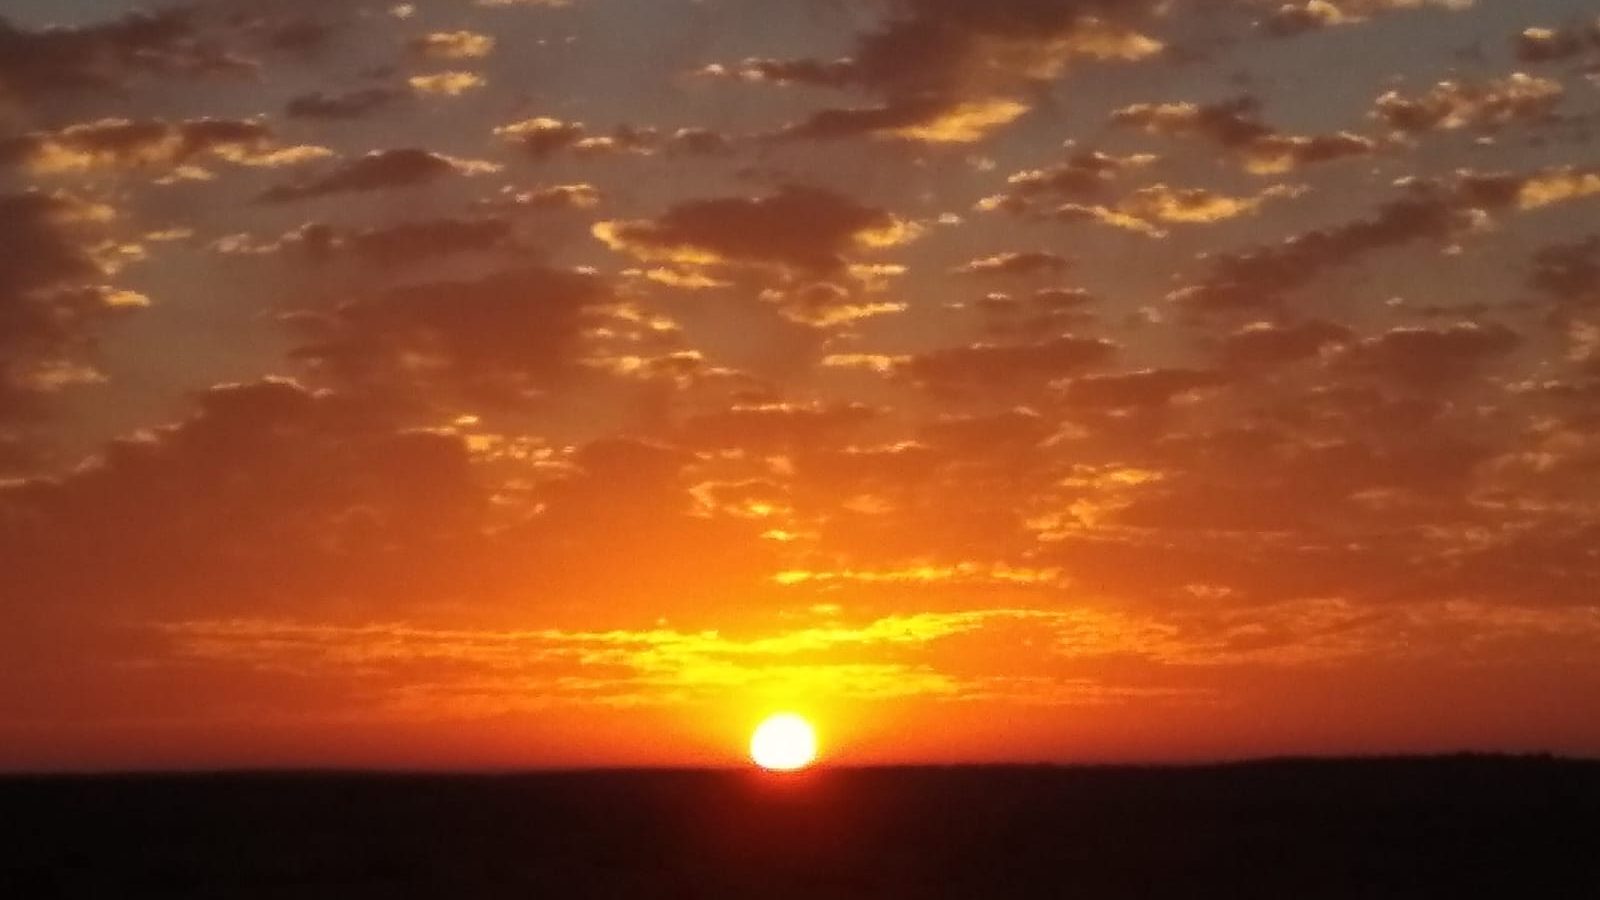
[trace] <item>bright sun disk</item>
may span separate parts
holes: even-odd
[[[757,765],[768,770],[784,772],[802,769],[814,761],[816,754],[816,737],[813,727],[802,717],[792,713],[780,713],[767,718],[754,731],[750,744],[750,756]]]

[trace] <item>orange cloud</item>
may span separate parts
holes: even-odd
[[[24,165],[36,173],[51,174],[88,171],[99,168],[169,168],[208,156],[243,166],[272,167],[294,165],[331,156],[333,151],[312,145],[276,146],[271,129],[257,120],[194,119],[182,121],[106,119],[69,126],[54,132],[35,132],[0,142],[0,161]]]

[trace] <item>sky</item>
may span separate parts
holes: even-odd
[[[828,762],[1130,761],[1480,750],[1600,755],[1600,18],[1585,0],[225,0],[137,8],[117,0],[6,0],[0,36],[0,769],[284,766],[477,767],[739,764],[752,725],[778,709],[811,718]]]

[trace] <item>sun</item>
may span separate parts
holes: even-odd
[[[793,713],[778,713],[767,718],[755,729],[750,742],[750,756],[757,765],[770,771],[787,772],[803,769],[815,760],[817,748],[815,731],[803,717]]]

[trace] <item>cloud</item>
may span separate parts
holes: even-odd
[[[685,266],[746,265],[769,266],[815,274],[830,274],[844,269],[855,254],[905,243],[915,235],[916,227],[887,211],[865,205],[827,190],[788,184],[766,197],[730,197],[679,203],[655,219],[601,221],[594,226],[594,235],[610,248],[648,262],[666,262]]]
[[[917,98],[898,100],[879,107],[821,110],[803,121],[787,126],[778,133],[778,138],[827,140],[866,136],[938,144],[962,144],[980,142],[992,131],[1014,122],[1029,110],[1029,105],[1007,98],[998,97],[972,100],[949,100],[941,98]]]
[[[1354,338],[1351,330],[1340,324],[1319,319],[1312,319],[1292,324],[1265,322],[1250,323],[1225,337],[1218,348],[1218,357],[1226,368],[1247,369],[1285,365],[1313,357],[1327,349],[1348,343]]]
[[[483,501],[460,437],[430,432],[407,432],[334,395],[314,393],[285,380],[215,387],[197,396],[195,414],[177,424],[109,444],[95,461],[61,478],[0,486],[0,561],[17,598],[71,604],[55,615],[131,616],[209,613],[328,612],[351,602],[385,609],[448,587],[429,574],[451,566],[437,554],[463,551],[475,534]]]
[[[1061,255],[1045,251],[1007,251],[995,255],[973,259],[951,270],[957,274],[986,277],[1052,275],[1063,273],[1071,267],[1071,262]]]
[[[35,30],[20,28],[0,17],[0,96],[30,103],[41,99],[44,94],[63,91],[114,91],[135,75],[190,75],[237,74],[251,71],[254,67],[200,36],[192,9],[182,7],[155,13],[133,12],[111,21],[71,27],[52,27]]]
[[[343,162],[319,177],[274,187],[263,193],[260,198],[264,202],[285,202],[319,197],[337,193],[385,191],[424,184],[451,175],[475,175],[498,171],[498,166],[482,161],[459,159],[415,148],[372,151],[360,157]]]
[[[1202,282],[1173,291],[1167,298],[1194,313],[1201,313],[1273,307],[1282,302],[1284,294],[1309,283],[1327,269],[1350,264],[1367,254],[1421,240],[1445,238],[1472,225],[1469,207],[1453,196],[1418,185],[1409,195],[1383,204],[1374,216],[1330,228],[1314,230],[1288,238],[1281,243],[1235,253],[1219,254],[1210,262],[1210,273]]]
[[[1303,186],[1275,185],[1249,196],[1232,196],[1203,188],[1176,188],[1163,183],[1156,183],[1138,189],[1111,204],[1069,202],[1040,208],[1032,198],[1043,195],[1043,189],[1016,190],[980,201],[979,209],[1001,209],[1030,218],[1067,222],[1090,221],[1156,238],[1167,237],[1168,231],[1163,225],[1188,225],[1209,224],[1255,213],[1269,200],[1299,197],[1307,190]],[[1065,184],[1049,189],[1061,193],[1080,191]],[[1080,190],[1087,193],[1091,186],[1085,183]]]
[[[1183,369],[1149,369],[1125,374],[1086,375],[1068,380],[1062,384],[1062,399],[1069,407],[1098,410],[1123,410],[1165,406],[1179,396],[1201,389],[1216,386],[1221,380],[1216,373]]]
[[[1467,9],[1473,5],[1473,0],[1336,0],[1296,0],[1279,6],[1256,24],[1274,36],[1284,37],[1326,28],[1364,23],[1373,15],[1394,10],[1411,9],[1426,5],[1436,6],[1449,10]]]
[[[1563,99],[1564,90],[1560,82],[1516,72],[1507,78],[1479,83],[1448,81],[1440,82],[1423,95],[1409,98],[1394,89],[1377,98],[1373,115],[1391,127],[1409,133],[1467,128],[1494,129],[1516,122],[1536,123],[1551,120],[1555,106]]]
[[[567,122],[543,115],[494,128],[495,135],[517,146],[534,159],[545,160],[562,151],[569,151],[582,156],[605,156],[617,154],[651,155],[664,148],[673,153],[715,155],[728,151],[729,143],[725,137],[703,129],[683,128],[664,138],[655,128],[619,125],[608,135],[594,135],[582,122]]]
[[[484,58],[493,53],[497,40],[491,35],[465,30],[448,32],[434,32],[411,39],[407,47],[416,55],[433,60],[455,60]]]
[[[1534,173],[1521,182],[1517,194],[1517,205],[1524,210],[1536,209],[1555,204],[1586,198],[1600,194],[1600,170],[1563,166]]]
[[[1042,169],[1024,170],[1008,177],[1006,192],[986,198],[978,203],[978,208],[984,210],[1000,209],[1018,213],[1030,211],[1036,201],[1049,199],[1092,200],[1103,196],[1110,184],[1126,173],[1146,167],[1157,161],[1157,157],[1145,153],[1120,157],[1096,151],[1080,151],[1072,155],[1066,162]]]
[[[1499,324],[1484,325],[1468,322],[1437,329],[1399,327],[1349,346],[1337,362],[1353,371],[1367,373],[1405,386],[1426,387],[1446,385],[1466,379],[1478,373],[1483,367],[1515,350],[1522,341],[1516,333]]]
[[[101,323],[149,304],[144,295],[103,284],[115,267],[104,255],[100,231],[114,214],[110,208],[63,193],[27,192],[0,195],[0,246],[7,248],[0,258],[0,423],[34,410],[38,397],[68,385],[99,380],[100,376],[88,362]]]
[[[1140,129],[1152,134],[1199,138],[1212,142],[1237,156],[1248,171],[1257,174],[1276,174],[1295,170],[1310,165],[1373,154],[1378,148],[1374,140],[1347,132],[1307,136],[1282,133],[1257,119],[1260,102],[1251,96],[1230,101],[1204,105],[1185,102],[1132,105],[1113,111],[1111,119],[1114,123]]]
[[[898,367],[898,371],[920,386],[937,391],[956,391],[976,389],[1019,389],[1068,376],[1109,362],[1119,348],[1105,339],[1069,336],[1061,336],[1028,344],[1000,344],[980,343],[967,346],[943,348],[913,355]]]
[[[762,299],[777,306],[782,316],[791,321],[817,328],[831,328],[848,325],[863,319],[902,312],[908,307],[905,303],[884,299],[880,296],[858,294],[848,287],[831,282],[813,282],[791,289],[770,288],[762,292]]]
[[[1557,61],[1571,58],[1582,54],[1587,50],[1600,51],[1600,23],[1585,25],[1575,25],[1561,28],[1531,27],[1525,29],[1513,38],[1513,48],[1517,58],[1522,62],[1537,63]]]
[[[273,168],[294,165],[331,156],[333,151],[313,145],[279,146],[270,128],[258,120],[191,119],[182,121],[105,119],[68,126],[56,131],[33,132],[0,142],[0,163],[22,165],[39,174],[75,173],[103,169],[173,168],[201,159],[215,158],[238,165]]]
[[[1386,663],[1418,654],[1466,653],[1474,665],[1502,663],[1556,635],[1566,635],[1562,650],[1579,658],[1600,640],[1600,629],[1583,610],[1518,610],[1481,602],[1435,602],[1375,611],[1335,597],[1261,603],[1248,612],[1200,607],[1165,621],[1138,612],[1083,606],[1072,609],[963,606],[942,611],[864,615],[821,605],[786,627],[774,626],[739,634],[664,625],[605,629],[456,627],[396,621],[357,623],[299,618],[197,618],[146,625],[173,643],[172,664],[218,672],[252,671],[314,683],[355,682],[361,712],[409,722],[433,722],[563,709],[681,707],[738,695],[811,697],[817,702],[937,699],[945,703],[1005,704],[1040,707],[1214,700],[1217,688],[1192,684],[1206,667],[1244,667],[1284,678],[1359,661]],[[1188,686],[1063,674],[1077,663],[1128,660],[1182,670]],[[972,660],[969,648],[1006,640],[1037,651],[1001,660]],[[315,719],[318,713],[301,710],[291,720]]]
[[[422,75],[415,75],[408,78],[408,83],[414,91],[420,94],[454,97],[484,87],[488,81],[480,74],[463,71],[446,71]]]
[[[535,117],[495,128],[494,134],[517,144],[531,156],[542,159],[558,151],[575,145],[587,135],[587,129],[581,123],[569,123],[547,117]]]
[[[1019,117],[1028,107],[1014,97],[1027,86],[1056,78],[1072,60],[1136,60],[1158,53],[1163,46],[1137,29],[1155,3],[1088,0],[1049,3],[1038,0],[1004,0],[975,6],[950,0],[907,0],[896,5],[878,28],[860,35],[852,54],[842,59],[749,59],[732,70],[745,80],[859,89],[886,99],[880,107],[824,110],[782,132],[788,137],[835,138],[859,135],[933,142],[971,143]],[[716,65],[706,72],[728,74],[731,68]]]
[[[1600,233],[1579,240],[1563,242],[1540,248],[1534,255],[1532,270],[1528,277],[1529,285],[1546,296],[1560,309],[1583,309],[1600,305]]]
[[[322,375],[365,392],[404,398],[416,403],[460,403],[498,407],[525,403],[580,372],[585,330],[602,322],[613,297],[604,281],[587,273],[530,266],[466,281],[438,281],[396,287],[322,311],[306,310],[287,315],[285,323],[301,341],[292,354]]]
[[[697,127],[684,127],[676,130],[666,139],[666,148],[669,152],[687,156],[715,156],[724,155],[732,151],[734,142],[726,135],[708,129]]]
[[[1329,0],[1305,0],[1300,3],[1288,3],[1281,5],[1259,23],[1260,27],[1277,36],[1286,36],[1349,23],[1352,19],[1338,6]]]
[[[946,0],[913,0],[904,4],[876,30],[862,35],[849,59],[823,69],[825,82],[857,84],[887,95],[902,96],[921,94],[966,95],[998,83],[1016,83],[1054,78],[1074,59],[1116,60],[1139,59],[1160,51],[1160,43],[1136,31],[1134,23],[1145,16],[1151,4],[1087,0],[1047,3],[1036,0],[1001,0],[980,6]],[[797,81],[805,70],[804,60],[789,73]]]
[[[318,262],[350,257],[375,266],[400,267],[424,264],[439,257],[511,249],[515,244],[511,222],[501,218],[440,218],[371,228],[345,229],[319,223],[309,223],[270,241],[258,242],[245,235],[231,235],[213,242],[212,247],[221,253],[233,255],[261,255],[292,251]]]
[[[511,210],[522,209],[534,210],[591,209],[599,205],[602,197],[601,192],[593,184],[580,183],[552,185],[523,190],[504,188],[500,195],[491,200],[484,201],[484,205],[490,208]]]
[[[292,118],[319,120],[350,120],[363,118],[393,106],[404,95],[400,92],[390,88],[376,87],[354,90],[338,94],[327,94],[320,91],[298,95],[290,99],[285,106],[285,114]]]
[[[1106,654],[1203,654],[1146,623],[1110,612],[988,608],[837,618],[822,608],[795,625],[738,635],[665,626],[595,630],[551,628],[504,630],[420,626],[395,622],[358,625],[287,619],[194,619],[154,625],[176,644],[176,659],[187,665],[292,673],[318,682],[360,672],[367,710],[412,721],[474,717],[566,707],[652,707],[691,704],[739,693],[799,693],[818,701],[935,698],[951,702],[1008,702],[1041,705],[1089,705],[1194,692],[1113,684],[1044,672],[1057,656],[1048,652],[1038,659],[1038,675],[962,666],[960,647],[983,636],[1026,635],[1030,642],[1084,656]]]
[[[999,292],[990,292],[969,305],[982,314],[987,334],[997,336],[1008,336],[1034,340],[1072,331],[1094,323],[1095,315],[1084,308],[1096,300],[1090,292],[1080,288],[1043,288],[1022,296]]]
[[[1167,223],[1200,224],[1216,222],[1254,213],[1268,200],[1299,196],[1305,189],[1281,185],[1272,186],[1248,197],[1234,197],[1202,188],[1174,188],[1164,184],[1155,184],[1135,191],[1118,205],[1122,211],[1148,220]]]

